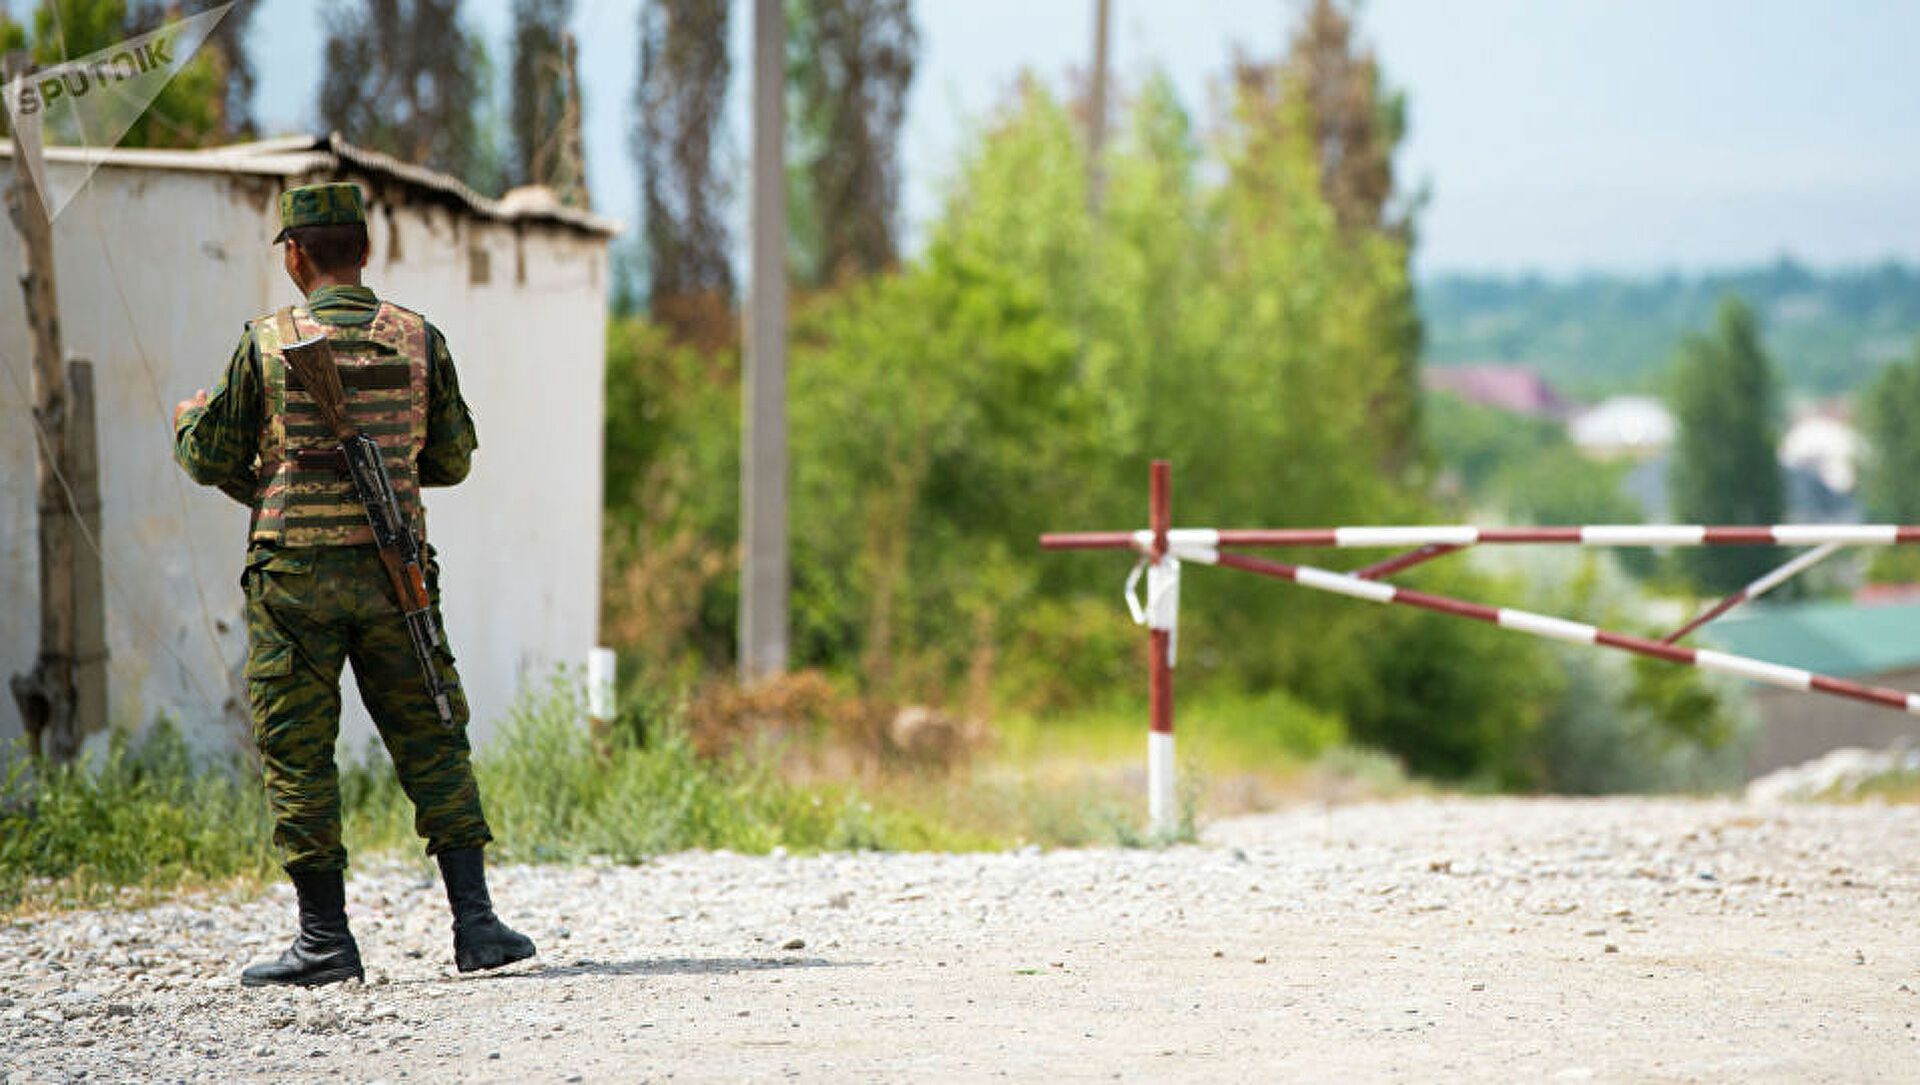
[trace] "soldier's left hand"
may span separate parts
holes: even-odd
[[[206,406],[208,401],[206,389],[198,389],[191,399],[181,401],[177,403],[173,413],[173,422],[176,429],[178,426],[181,415],[190,408]]]

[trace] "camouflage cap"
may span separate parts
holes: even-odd
[[[366,222],[360,190],[357,185],[345,182],[301,186],[286,190],[279,197],[279,213],[281,229],[274,239],[275,244],[285,240],[288,230],[299,227],[362,223]]]

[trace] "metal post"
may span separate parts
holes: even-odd
[[[1103,157],[1108,116],[1107,91],[1109,76],[1109,48],[1110,0],[1095,0],[1094,59],[1089,98],[1088,133],[1089,205],[1096,212],[1101,208],[1104,184]]]
[[[1153,536],[1147,606],[1150,634],[1149,820],[1153,834],[1168,835],[1176,828],[1173,674],[1175,625],[1177,621],[1179,563],[1169,551],[1168,537],[1171,521],[1170,466],[1167,460],[1154,460],[1150,470],[1150,526]]]
[[[751,276],[746,323],[746,378],[743,383],[742,532],[743,545],[739,626],[739,663],[741,679],[748,682],[784,672],[788,661],[788,584],[786,390],[786,224],[784,145],[785,18],[782,0],[755,0],[751,241]]]

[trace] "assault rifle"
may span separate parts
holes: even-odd
[[[328,339],[324,334],[294,343],[290,319],[281,314],[282,351],[288,365],[321,414],[326,425],[340,441],[339,453],[366,513],[378,552],[392,585],[429,693],[441,722],[450,729],[457,725],[450,697],[457,684],[443,682],[431,650],[440,643],[425,582],[420,548],[395,496],[380,446],[357,428],[347,416],[344,392]]]

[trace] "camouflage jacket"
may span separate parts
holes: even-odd
[[[252,323],[247,325],[222,380],[209,393],[205,407],[189,407],[178,419],[174,440],[174,458],[197,483],[214,486],[243,505],[253,506],[258,484],[260,442],[267,411],[260,355]],[[415,464],[421,486],[448,486],[466,478],[478,439],[471,416],[459,390],[455,367],[441,333],[428,324],[428,396],[426,440]],[[321,322],[337,326],[363,326],[372,320],[381,305],[372,290],[358,286],[325,286],[311,293],[305,307]]]

